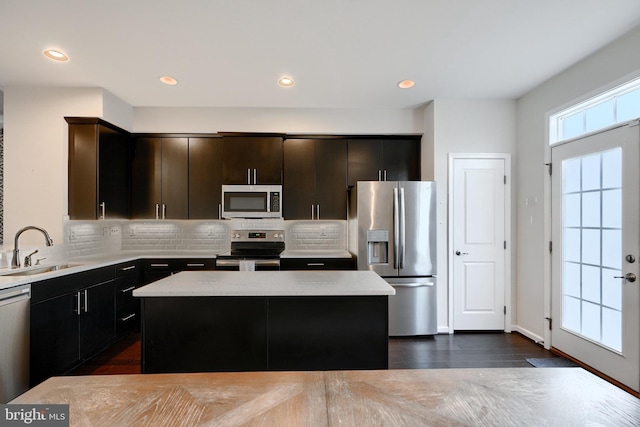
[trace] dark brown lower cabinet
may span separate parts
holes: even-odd
[[[281,270],[352,270],[356,268],[355,261],[353,258],[281,258]]]
[[[152,297],[142,298],[143,319],[142,334],[143,373],[288,370],[376,369],[388,369],[388,296],[278,297],[201,297]]]
[[[86,272],[68,275],[33,283],[30,317],[30,382],[32,386],[54,375],[61,375],[115,342],[115,284],[113,267],[105,267]]]

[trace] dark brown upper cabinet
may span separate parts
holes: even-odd
[[[355,186],[357,181],[394,181],[398,180],[407,181],[420,180],[420,137],[416,136],[405,137],[354,138],[348,140],[348,186]]]
[[[223,159],[223,147],[222,138],[216,137],[200,137],[196,138],[189,138],[189,219],[220,219],[221,207],[221,194]]]
[[[132,188],[131,215],[132,219],[188,219],[189,200],[189,167],[188,138],[170,138],[140,137],[135,140],[132,171]]]
[[[293,138],[284,140],[283,148],[284,164],[283,171],[284,176],[283,193],[283,214],[285,219],[346,219],[347,213],[347,188],[346,184],[347,160],[347,140],[342,138]]]
[[[69,126],[68,192],[68,204],[69,216],[71,220],[117,219],[130,218],[130,176],[131,138],[128,132],[97,118],[66,117]]]
[[[223,135],[223,184],[282,184],[283,150],[282,146],[283,140],[281,136],[231,136]]]

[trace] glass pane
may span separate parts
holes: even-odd
[[[602,304],[616,310],[621,310],[623,280],[618,278],[613,278],[616,276],[622,276],[622,272],[620,270],[602,269]]]
[[[600,165],[601,161],[601,156],[599,153],[592,155],[586,156],[582,158],[582,191],[584,191],[600,189],[601,185]]]
[[[582,232],[582,262],[587,264],[600,265],[600,255],[601,251],[600,238],[600,230],[583,229]]]
[[[633,91],[623,95],[617,98],[617,121],[622,122],[630,120],[635,118],[640,117],[640,88]]]
[[[579,227],[581,223],[581,199],[580,194],[568,194],[564,196],[564,214],[563,223],[565,227]]]
[[[600,332],[601,319],[600,318],[600,307],[601,306],[584,301],[582,303],[582,320],[581,325],[582,327],[581,334],[591,339],[598,341],[601,339]]]
[[[593,106],[585,110],[585,120],[586,124],[585,126],[586,132],[589,132],[607,127],[613,125],[615,122],[614,110],[615,102],[613,98],[607,101]]]
[[[582,299],[590,301],[596,303],[600,303],[600,280],[601,276],[599,267],[596,267],[584,265],[582,267]]]
[[[568,139],[580,135],[584,133],[584,113],[581,111],[570,116],[565,117],[562,121],[562,128],[563,132],[562,139]]]
[[[603,230],[602,234],[603,246],[603,250],[602,265],[608,267],[615,269],[621,269],[621,260],[622,256],[621,251],[621,230]]]
[[[563,306],[563,315],[562,326],[576,332],[580,332],[580,300],[578,299],[567,296],[563,298],[564,303]]]
[[[602,204],[603,208],[602,213],[602,226],[608,228],[622,228],[622,209],[621,190],[617,189],[613,190],[603,191],[603,199]]]
[[[564,282],[564,286],[563,288],[564,294],[578,298],[580,297],[580,264],[576,263],[568,262],[564,262],[564,276],[563,278]]]
[[[583,193],[582,200],[582,227],[601,227],[600,214],[600,192],[590,192],[588,193]]]
[[[621,315],[620,311],[603,308],[602,331],[602,343],[607,346],[615,350],[622,351],[622,331],[621,327],[622,323]]]
[[[616,149],[607,151],[602,154],[602,188],[621,188],[621,174],[622,148],[616,148]]]
[[[581,168],[581,162],[580,158],[575,159],[567,160],[563,162],[563,193],[568,193],[577,192],[581,190],[580,172]]]
[[[564,247],[564,260],[569,261],[580,262],[580,238],[581,234],[579,229],[565,229],[564,234],[563,249]]]

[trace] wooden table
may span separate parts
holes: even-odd
[[[57,403],[70,403],[71,426],[230,426],[241,425],[314,426],[341,426],[489,425],[501,426],[586,425],[640,426],[640,400],[580,368],[513,368],[508,369],[478,369],[268,372],[167,374],[66,377],[54,377],[15,399],[12,403],[52,404]]]

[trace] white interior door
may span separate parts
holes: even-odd
[[[639,127],[628,125],[586,137],[552,148],[552,323],[551,334],[552,346],[596,369],[635,390],[639,391],[640,294],[634,277],[638,275],[639,229]]]
[[[505,260],[506,256],[505,243],[505,207],[506,179],[504,158],[454,158],[452,164],[452,178],[451,182],[452,202],[450,206],[452,210],[452,239],[451,244],[453,296],[453,330],[505,330]]]

